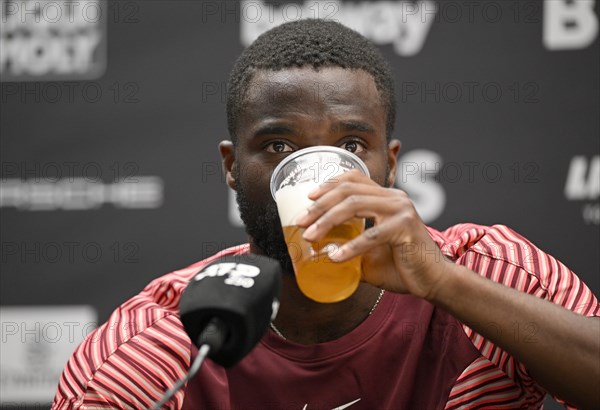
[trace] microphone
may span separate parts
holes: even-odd
[[[198,349],[198,354],[192,363],[187,374],[165,393],[162,398],[151,406],[151,410],[158,410],[197,373],[206,357],[225,367],[230,367],[238,362],[253,349],[268,328],[270,321],[274,319],[278,311],[282,269],[277,261],[263,256],[252,254],[221,257],[205,267],[195,275],[182,294],[179,306],[180,318],[185,330]]]
[[[246,254],[220,258],[204,268],[196,274],[182,294],[179,307],[181,321],[192,342],[199,348],[205,345],[209,346],[208,356],[215,362],[225,367],[230,367],[238,362],[255,347],[269,326],[269,322],[275,318],[279,305],[279,297],[282,269],[277,261],[260,255]]]

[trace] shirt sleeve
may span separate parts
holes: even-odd
[[[249,245],[243,244],[226,249],[208,258],[158,278],[148,284],[142,292],[126,302],[111,315],[108,321],[89,335],[75,350],[63,371],[51,410],[82,409],[132,409],[147,408],[163,397],[164,393],[187,374],[190,364],[192,342],[187,335],[177,314],[181,294],[193,276],[205,266],[223,256],[248,253]],[[176,410],[182,408],[184,397],[184,389],[180,389],[163,408]]]
[[[600,316],[600,306],[597,299],[591,291],[579,277],[557,259],[542,251],[526,239],[508,227],[501,225],[494,225],[459,258],[458,262],[494,281],[552,302],[576,313],[587,316]]]
[[[187,373],[190,361],[190,343],[178,319],[170,314],[145,310],[131,311],[129,316],[121,308],[111,315],[109,321],[88,336],[72,355],[62,374],[51,410],[78,409],[131,409],[148,408],[163,396],[165,392]],[[183,403],[184,393],[181,389],[163,408],[170,409],[180,409]]]
[[[542,251],[525,238],[506,226],[498,225],[487,227],[470,224],[454,227],[443,235],[450,240],[442,247],[442,251],[457,262],[491,280],[557,304],[575,313],[587,316],[600,316],[600,306],[596,297],[579,277],[558,260]],[[530,376],[522,363],[516,361],[507,353],[465,325],[464,331],[484,357],[497,366],[506,374],[522,387],[523,392],[535,400],[542,400],[545,392]],[[535,338],[535,325],[512,329],[518,337]],[[575,408],[555,397],[556,400],[564,404],[570,409]]]

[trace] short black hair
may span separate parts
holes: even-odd
[[[282,24],[260,35],[249,47],[244,50],[235,63],[228,81],[226,110],[229,134],[234,144],[236,143],[236,128],[253,75],[260,70],[278,71],[284,69],[311,66],[315,69],[322,67],[340,67],[346,69],[361,69],[372,75],[386,111],[386,138],[390,140],[395,122],[395,107],[394,84],[390,67],[377,48],[367,39],[355,31],[335,21],[315,19],[305,19]]]

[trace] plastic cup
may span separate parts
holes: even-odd
[[[318,302],[325,303],[337,302],[345,299],[356,291],[361,278],[361,257],[357,256],[345,262],[333,262],[329,256],[337,251],[341,245],[361,234],[364,230],[365,220],[360,218],[354,218],[330,230],[324,238],[316,242],[309,242],[302,238],[305,229],[296,225],[295,220],[314,202],[308,198],[308,194],[318,186],[328,181],[333,182],[337,176],[356,168],[369,177],[369,171],[360,158],[347,150],[330,146],[314,146],[296,152],[286,157],[275,169],[271,178],[271,193],[276,201],[285,239],[292,262],[297,283],[301,291],[308,297]]]

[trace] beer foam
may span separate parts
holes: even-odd
[[[307,208],[314,202],[308,198],[308,194],[319,185],[315,183],[303,183],[297,185],[284,187],[280,189],[275,193],[275,197],[282,226],[290,226],[295,225],[295,222],[298,216],[302,215]]]

